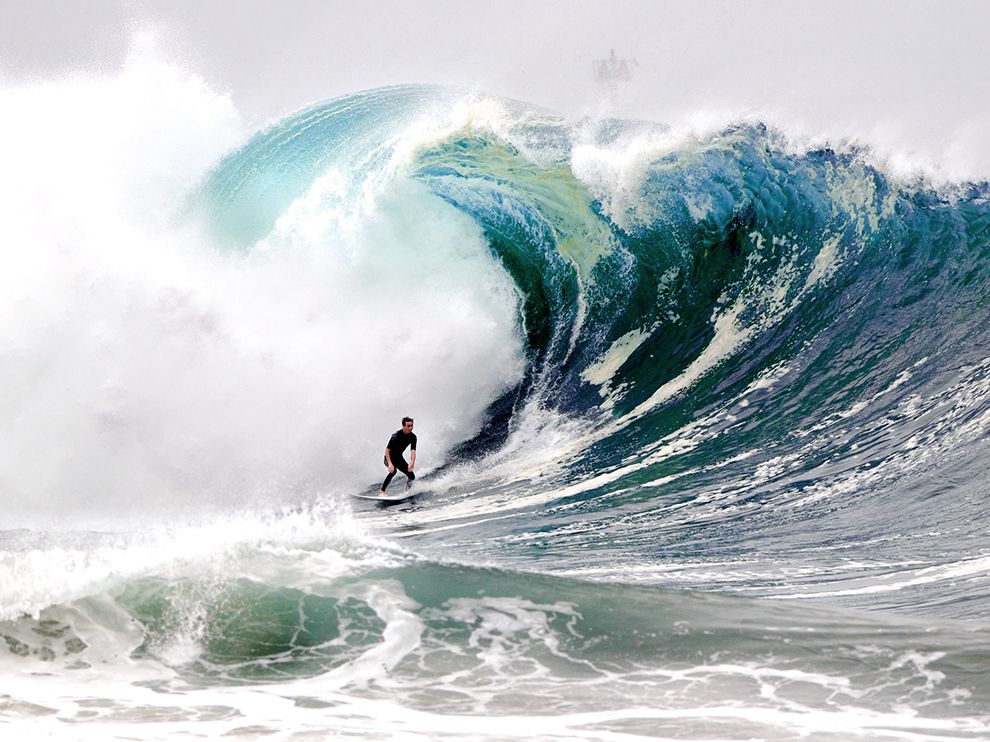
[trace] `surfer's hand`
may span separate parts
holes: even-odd
[[[390,464],[388,467],[388,470],[390,474],[394,473],[395,471],[395,466]]]
[[[409,471],[413,471],[414,469],[414,465],[410,464],[408,468]]]

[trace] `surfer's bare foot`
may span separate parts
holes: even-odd
[[[379,493],[378,497],[382,497],[386,496],[386,492],[383,490],[382,489]]]

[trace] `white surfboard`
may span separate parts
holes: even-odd
[[[359,499],[378,502],[384,504],[394,504],[406,501],[415,497],[419,493],[411,491],[406,491],[401,493],[392,495],[387,494],[384,496],[375,495],[353,494],[352,496]]]

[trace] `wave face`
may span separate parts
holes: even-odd
[[[195,234],[203,254],[188,264],[209,277],[176,294],[168,317],[193,316],[180,334],[209,339],[207,355],[162,329],[162,363],[220,386],[208,395],[194,383],[148,387],[179,407],[204,408],[203,417],[155,419],[152,453],[178,455],[180,473],[150,476],[124,451],[122,477],[89,481],[93,498],[111,508],[141,487],[167,524],[156,529],[72,516],[66,528],[3,531],[3,558],[15,575],[4,588],[5,675],[24,680],[21,692],[0,697],[0,713],[17,723],[121,724],[139,733],[292,733],[511,739],[718,739],[981,738],[989,734],[990,556],[984,476],[990,406],[987,305],[990,300],[990,186],[895,180],[863,150],[802,147],[762,123],[733,124],[704,134],[621,120],[569,122],[528,105],[431,86],[374,90],[319,104],[279,122],[222,159],[182,202],[182,235]],[[375,464],[394,417],[416,416],[425,494],[402,507],[351,510],[345,496],[384,473]],[[11,465],[12,491],[37,512],[76,512],[57,476],[41,487]],[[123,363],[114,420],[143,412],[120,387],[145,390]],[[95,678],[109,684],[103,695],[79,696],[79,683]],[[187,431],[210,419],[191,450]],[[187,509],[176,515],[169,503],[178,493]]]
[[[540,484],[517,505],[498,504],[499,523],[459,528],[485,558],[548,548],[541,564],[592,570],[619,560],[658,566],[657,575],[696,557],[736,559],[755,552],[841,570],[850,549],[889,564],[942,553],[946,565],[981,554],[979,478],[956,474],[979,467],[987,408],[984,308],[988,299],[985,253],[990,232],[987,186],[960,186],[940,193],[922,182],[894,182],[858,151],[796,150],[780,134],[760,125],[736,125],[702,137],[679,136],[658,126],[614,121],[573,126],[516,104],[462,106],[457,123],[436,123],[431,106],[452,105],[438,90],[404,89],[379,91],[317,107],[283,123],[222,164],[206,187],[217,229],[246,248],[272,230],[275,215],[304,195],[329,162],[355,176],[343,191],[355,200],[410,179],[478,224],[497,265],[515,285],[526,366],[522,379],[491,405],[485,428],[447,463],[508,472],[518,457],[538,461]],[[573,527],[574,513],[618,534],[604,543]],[[947,595],[932,596],[950,615],[987,606],[944,607]],[[548,427],[558,436],[543,446]],[[592,542],[592,555],[574,556]]]

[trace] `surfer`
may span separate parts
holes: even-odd
[[[414,422],[412,418],[407,416],[402,418],[402,425],[401,429],[392,434],[390,438],[384,453],[384,464],[388,469],[388,473],[382,485],[379,496],[384,496],[386,489],[394,476],[397,469],[407,476],[406,488],[410,487],[415,477],[413,470],[415,466],[417,438],[413,431]],[[405,448],[411,446],[410,461],[408,465],[403,456]]]

